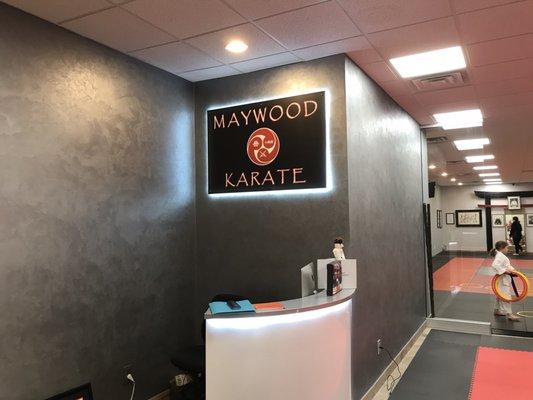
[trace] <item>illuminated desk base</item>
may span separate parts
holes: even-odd
[[[319,303],[322,298],[327,299],[328,305],[306,310],[305,308],[289,309],[284,314],[272,315],[268,313],[249,316],[220,318],[212,317],[206,319],[206,344],[207,348],[206,371],[207,400],[351,400],[351,348],[352,298],[353,290],[335,296],[340,302],[333,302],[323,294],[316,295]]]

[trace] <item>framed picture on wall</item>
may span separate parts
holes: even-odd
[[[504,215],[492,215],[492,227],[501,227],[503,228],[505,226]]]
[[[456,227],[482,227],[482,210],[455,210],[456,218]]]
[[[527,214],[526,216],[526,220],[527,226],[532,227],[533,227],[533,214]]]
[[[437,210],[437,228],[442,228],[442,210]]]
[[[453,213],[446,213],[446,224],[449,225],[455,225],[455,214]]]
[[[517,210],[521,209],[521,205],[520,198],[519,196],[508,196],[508,209],[511,210]]]

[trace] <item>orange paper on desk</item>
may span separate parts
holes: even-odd
[[[254,304],[254,308],[258,311],[265,311],[282,310],[285,308],[282,303],[278,302],[271,302],[267,303],[262,303]]]

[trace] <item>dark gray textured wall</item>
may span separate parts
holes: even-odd
[[[376,354],[376,339],[381,338],[384,345],[395,355],[425,319],[425,269],[422,209],[422,137],[418,124],[353,63],[346,60],[346,91],[347,101],[350,237],[345,254],[358,259],[358,286],[354,311],[354,379],[356,398],[360,398],[390,361],[383,352],[379,358]]]
[[[344,91],[344,55],[331,58],[221,79],[197,83],[195,87],[196,121],[197,221],[198,259],[198,301],[199,313],[203,311],[208,300],[218,292],[242,293],[256,300],[285,299],[300,296],[300,267],[313,260],[331,256],[332,240],[336,235],[348,235],[348,209],[345,96]],[[307,195],[283,194],[272,196],[214,198],[207,195],[206,180],[206,110],[220,106],[250,102],[258,99],[286,97],[296,92],[311,92],[320,89],[327,89],[331,100],[330,121],[330,132],[332,155],[333,189],[330,193]]]
[[[424,256],[422,230],[422,192],[421,137],[418,125],[371,80],[353,64],[342,55],[319,60],[228,78],[199,83],[195,86],[197,172],[198,308],[200,313],[211,296],[219,292],[234,292],[250,296],[258,301],[290,298],[300,296],[299,268],[307,262],[331,255],[331,238],[340,234],[347,240],[346,255],[358,259],[358,287],[354,310],[354,398],[360,398],[389,362],[386,358],[376,356],[376,339],[381,337],[392,352],[397,352],[421,324],[425,315]],[[295,88],[311,91],[316,88],[328,88],[332,100],[330,127],[334,190],[326,195],[318,195],[224,198],[208,196],[206,186],[206,110],[218,106],[241,103],[256,99],[289,96]]]
[[[98,400],[128,398],[130,385],[124,384],[122,366],[131,362],[137,379],[137,398],[145,398],[164,390],[172,371],[168,357],[178,346],[192,342],[190,305],[193,294],[194,236],[194,192],[193,93],[191,84],[0,3],[0,400],[38,400],[91,380]]]

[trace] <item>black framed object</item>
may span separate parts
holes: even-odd
[[[482,211],[478,209],[476,210],[455,210],[456,227],[482,227]]]
[[[49,398],[46,400],[94,400],[90,383],[86,384],[78,387],[57,395]]]
[[[208,169],[208,194],[214,194],[283,190],[322,189],[327,187],[327,167],[326,96],[325,91],[208,110],[207,115]]]
[[[446,224],[449,225],[455,225],[455,214],[453,213],[446,213]]]
[[[423,209],[424,231],[426,242],[426,258],[428,273],[427,277],[428,281],[429,299],[429,309],[427,309],[427,316],[431,317],[435,316],[434,293],[433,275],[432,252],[431,225],[431,208],[429,204],[423,203]],[[428,294],[426,291],[426,295]]]
[[[437,210],[437,228],[442,229],[442,210]]]

